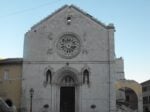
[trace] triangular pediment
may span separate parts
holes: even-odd
[[[71,8],[75,10],[83,15],[87,17],[91,20],[95,22],[97,24],[105,28],[106,29],[114,29],[114,26],[112,24],[108,25],[108,26],[98,20],[89,14],[79,8],[74,5],[64,5],[64,6],[60,8],[54,12],[50,15],[45,18],[33,26],[32,27],[31,29],[33,29],[44,22],[45,21],[46,21],[51,18],[55,15],[59,13],[67,8],[70,8],[71,10]]]

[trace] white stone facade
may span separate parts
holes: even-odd
[[[116,112],[116,102],[115,89],[114,84],[116,80],[124,78],[123,62],[117,60],[115,56],[114,43],[114,34],[115,30],[113,25],[111,24],[107,26],[103,24],[84,12],[74,6],[70,6],[65,6],[63,7],[34,26],[26,33],[24,43],[23,71],[22,92],[22,109],[25,111],[29,111],[30,107],[30,95],[29,91],[32,87],[34,89],[33,102],[32,108],[33,112],[39,112],[44,104],[48,104],[51,112],[69,112],[68,110],[64,111],[60,108],[66,108],[61,100],[61,88],[66,87],[74,87],[74,97],[73,106],[68,108],[74,108],[72,112]],[[60,37],[66,34],[73,35],[78,38],[79,42],[78,47],[73,45],[77,42],[70,40],[67,41],[72,41],[64,45],[65,40],[61,43],[62,49],[67,49],[61,52],[65,52],[68,57],[61,56],[57,48],[57,43]],[[83,73],[86,68],[88,71],[88,75],[84,77]],[[47,70],[51,70],[51,76],[46,76]],[[48,83],[45,84],[46,78],[50,78]],[[74,49],[79,50],[74,56]]]

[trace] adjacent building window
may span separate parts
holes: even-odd
[[[150,86],[146,86],[142,88],[142,90],[143,92],[150,91]]]
[[[142,89],[144,93],[145,92],[147,91],[147,87],[143,87]]]
[[[150,91],[150,86],[147,86],[147,91]]]
[[[148,104],[148,96],[144,97],[143,98],[143,104]]]
[[[4,77],[3,75],[4,80],[9,80],[9,70],[7,69],[5,70],[4,71]]]
[[[143,98],[143,104],[150,104],[150,96],[146,96],[144,97]]]

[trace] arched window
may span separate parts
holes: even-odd
[[[52,77],[52,73],[51,70],[47,70],[46,75],[46,84],[49,84],[47,83],[51,84]]]
[[[83,72],[83,84],[86,84],[84,83],[89,84],[90,80],[89,82],[89,72],[86,68]]]
[[[67,24],[70,25],[71,23],[72,18],[73,17],[69,16],[65,19],[67,19]]]

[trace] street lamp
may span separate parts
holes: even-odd
[[[29,90],[30,94],[30,112],[32,112],[32,100],[34,92],[34,89],[32,88]]]

